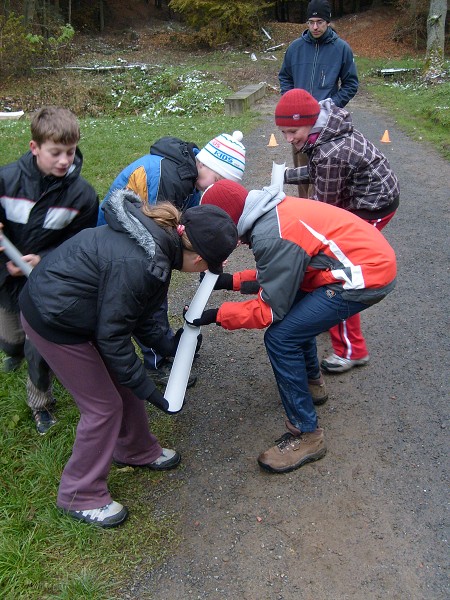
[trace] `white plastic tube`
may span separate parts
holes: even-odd
[[[185,317],[185,322],[166,388],[164,395],[169,405],[168,412],[173,413],[179,412],[182,408],[188,381],[194,357],[197,344],[197,338],[200,332],[200,328],[189,324],[195,319],[200,318],[216,283],[218,275],[213,274],[209,271],[206,271],[205,275],[194,296]]]
[[[0,232],[0,247],[3,247],[6,254],[15,265],[20,268],[24,275],[28,277],[32,271],[32,267],[22,259],[22,255],[16,247],[10,241],[4,234]]]
[[[273,162],[271,182],[271,185],[277,185],[281,191],[283,191],[285,167],[285,163],[281,164],[276,164],[278,163]]]

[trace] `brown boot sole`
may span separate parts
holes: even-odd
[[[309,455],[305,457],[297,464],[282,468],[275,468],[263,463],[258,459],[258,463],[261,468],[269,472],[276,473],[285,473],[290,472],[299,468],[303,466],[308,463],[316,461],[320,459],[325,455],[327,451],[326,447],[316,453]]]

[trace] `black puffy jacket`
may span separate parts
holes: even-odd
[[[83,159],[78,147],[73,165],[65,177],[44,176],[38,168],[34,157],[30,150],[18,160],[0,168],[0,221],[4,226],[4,233],[22,254],[37,254],[43,257],[53,249],[85,228],[95,227],[98,208],[98,198],[94,189],[81,175]],[[0,287],[5,286],[9,293],[13,302],[17,303],[17,296],[26,281],[25,277],[11,277],[6,268],[6,262],[10,259],[4,253],[0,253]]]
[[[146,399],[155,388],[134,348],[132,336],[137,337],[143,344],[153,347],[163,355],[170,353],[159,327],[152,318],[152,314],[160,307],[167,294],[172,269],[180,269],[182,265],[182,247],[180,237],[174,232],[165,230],[140,212],[140,199],[133,192],[117,190],[104,209],[108,225],[82,231],[43,259],[32,272],[20,297],[20,307],[25,317],[34,330],[47,340],[57,343],[70,344],[91,341],[97,346],[105,362],[116,375],[120,383],[132,389],[139,398]]]

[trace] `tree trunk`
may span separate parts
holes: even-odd
[[[425,79],[432,80],[443,73],[444,67],[445,24],[447,11],[447,0],[430,0],[430,5],[427,23],[427,41],[426,64],[426,68]]]
[[[99,26],[100,32],[103,32],[104,30],[105,25],[104,18],[104,5],[103,0],[99,0]]]
[[[30,25],[33,21],[35,12],[35,4],[34,0],[25,0],[24,3],[23,13],[24,15],[24,22],[25,26],[26,26]]]

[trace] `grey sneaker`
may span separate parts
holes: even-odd
[[[99,508],[84,510],[69,510],[63,509],[63,512],[78,520],[105,528],[110,528],[115,527],[123,523],[128,518],[128,509],[119,503],[112,501],[111,503]]]
[[[140,467],[158,471],[169,470],[175,468],[180,463],[181,459],[181,455],[176,451],[172,449],[163,448],[160,457],[151,463],[139,465],[127,463],[124,463],[114,460],[114,465],[121,467],[129,466],[134,467]]]
[[[340,373],[345,372],[350,370],[356,366],[363,366],[369,363],[369,356],[354,360],[341,357],[333,353],[333,354],[322,360],[320,365],[323,370],[330,373]]]
[[[49,410],[45,409],[37,410],[33,411],[33,416],[36,424],[36,428],[37,432],[41,435],[45,435],[53,425],[55,425],[57,422],[56,418],[51,414]]]

